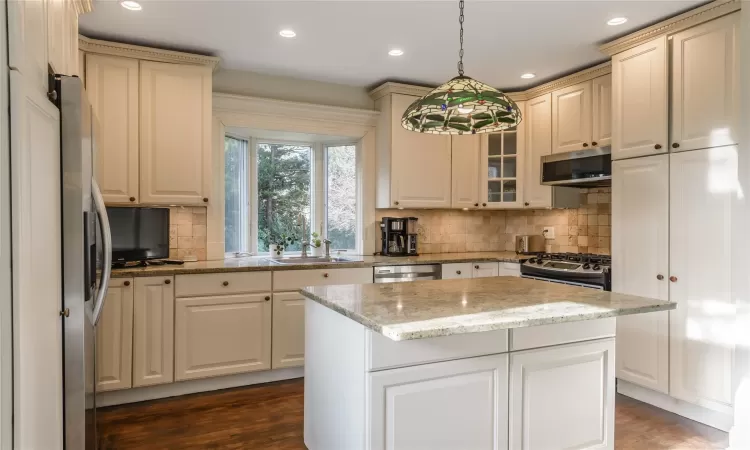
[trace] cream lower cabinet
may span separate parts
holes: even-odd
[[[509,407],[509,448],[529,450],[572,449],[614,449],[614,411],[615,389],[613,376],[615,343],[613,338],[519,352],[510,354]]]
[[[147,386],[159,384],[170,383],[174,381],[174,355],[173,351],[174,339],[174,308],[175,302],[173,277],[146,277],[134,279],[135,287],[133,313],[133,387]]]
[[[478,278],[500,276],[520,276],[520,267],[518,263],[508,262],[475,262],[473,263],[454,263],[442,264],[442,279],[461,279]]]
[[[304,298],[297,290],[302,287],[309,286],[344,284],[367,284],[373,282],[373,270],[368,268],[347,269],[278,271],[273,273],[273,333],[272,338],[273,344],[271,365],[273,369],[304,366],[305,336],[305,313]]]
[[[472,265],[472,278],[495,277],[499,275],[499,262],[479,262]]]
[[[369,448],[376,450],[412,450],[419,449],[442,450],[454,450],[458,448],[477,450],[500,450],[508,448],[507,433],[508,409],[508,354],[497,355],[421,365],[372,373],[368,375],[370,419]]]
[[[96,391],[100,392],[132,388],[132,362],[134,290],[132,279],[112,279],[108,289],[102,314],[96,330],[96,362],[97,370]]]

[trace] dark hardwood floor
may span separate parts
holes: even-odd
[[[100,436],[101,448],[105,450],[178,450],[238,449],[247,450],[304,450],[303,435],[303,381],[295,380],[114,407],[99,410]],[[722,449],[727,446],[727,434],[623,396],[617,396],[616,445],[617,450],[645,449],[649,450]]]

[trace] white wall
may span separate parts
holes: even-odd
[[[213,91],[217,92],[298,102],[362,109],[374,109],[374,102],[369,96],[366,89],[359,87],[277,76],[273,76],[252,72],[221,69],[213,75]]]

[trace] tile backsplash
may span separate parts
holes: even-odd
[[[207,217],[207,207],[170,207],[170,225],[169,254],[170,258],[182,259],[190,257],[194,257],[198,260],[206,260],[207,235],[206,231]]]
[[[611,242],[611,188],[594,188],[581,191],[581,206],[575,209],[531,210],[485,210],[473,211],[451,210],[376,210],[376,218],[379,222],[382,217],[418,217],[418,240],[419,252],[423,254],[436,253],[487,251],[515,251],[515,236],[527,234],[542,234],[544,227],[555,226],[555,239],[547,240],[547,252],[576,252],[610,254]],[[377,235],[377,249],[381,236]]]

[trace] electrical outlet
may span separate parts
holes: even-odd
[[[555,228],[553,227],[544,227],[543,232],[544,237],[549,240],[555,239]]]

